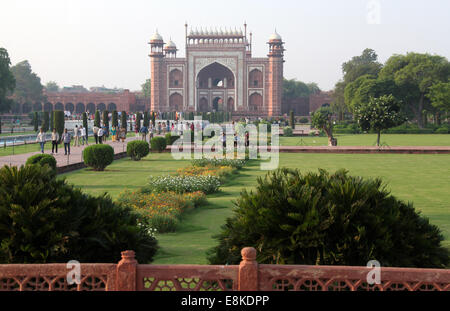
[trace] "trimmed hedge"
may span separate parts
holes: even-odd
[[[96,171],[103,171],[105,167],[106,167],[112,163],[114,159],[114,150],[111,146],[104,144],[100,144],[98,145],[94,145],[87,147],[83,150],[83,159],[86,166],[92,167]]]
[[[136,141],[132,141],[127,144],[127,155],[132,158],[131,159],[135,161],[139,161],[142,158],[148,155],[150,151],[149,145],[146,141],[142,141],[134,140]]]
[[[47,165],[49,166],[54,170],[56,170],[57,164],[56,160],[52,155],[46,154],[37,154],[28,158],[26,162],[26,166],[27,165],[37,164],[41,166]]]
[[[166,140],[164,137],[155,137],[151,139],[151,150],[152,150],[156,151],[161,152],[165,149],[167,145]]]

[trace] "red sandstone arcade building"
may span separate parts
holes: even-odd
[[[236,29],[216,29],[191,28],[189,32],[187,23],[185,29],[185,58],[177,57],[177,46],[170,40],[166,43],[158,31],[152,36],[149,43],[151,48],[150,56],[151,60],[151,90],[150,111],[196,111],[200,112],[217,111],[232,111],[233,115],[274,116],[281,116],[281,104],[282,96],[284,43],[280,35],[275,32],[268,40],[269,49],[268,58],[258,58],[252,57],[252,34],[247,38],[247,25],[244,25],[244,31]]]

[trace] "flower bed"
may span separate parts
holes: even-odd
[[[230,166],[216,166],[209,165],[205,166],[193,166],[189,167],[181,168],[177,170],[177,174],[181,176],[215,176],[219,177],[220,181],[223,182],[231,175],[238,170]]]
[[[245,164],[247,160],[241,159],[230,159],[222,158],[224,159],[208,158],[203,158],[201,159],[196,159],[192,161],[192,165],[195,166],[201,167],[208,166],[229,166],[238,169],[242,168]]]
[[[182,213],[186,211],[206,203],[206,195],[202,192],[198,191],[190,193],[180,194],[173,192],[168,192],[150,193],[140,190],[136,192],[125,191],[120,194],[118,201],[123,204],[131,207],[141,215],[141,221],[142,225],[156,230],[161,233],[175,231],[177,226],[179,223]]]
[[[190,176],[186,175],[182,176],[172,176],[168,175],[166,176],[158,176],[156,177],[150,176],[148,185],[144,187],[146,192],[167,192],[169,191],[181,194],[183,193],[201,191],[206,194],[214,193],[218,191],[221,184],[219,177],[215,176],[207,175],[209,176],[194,175]]]

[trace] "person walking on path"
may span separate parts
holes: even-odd
[[[40,127],[40,131],[37,136],[36,142],[39,142],[41,150],[41,153],[44,153],[45,138],[45,134],[42,127],[41,129]]]
[[[66,128],[63,133],[62,138],[64,145],[65,155],[70,155],[70,150],[71,136],[69,132],[68,134],[67,128]]]
[[[79,146],[80,146],[80,131],[77,125],[76,125],[74,129],[74,145],[73,145],[74,147]]]
[[[51,134],[52,146],[52,154],[54,154],[56,148],[56,153],[58,153],[59,134],[57,133],[55,128],[53,128],[52,135]]]
[[[112,138],[112,142],[115,142],[117,137],[116,138],[117,131],[115,126],[112,126],[111,133]]]
[[[146,138],[148,131],[147,127],[145,126],[146,125],[142,126],[140,130],[142,141],[146,141]]]
[[[86,133],[86,129],[82,126],[80,126],[80,133],[81,139],[81,143],[84,147],[85,142],[87,146],[88,142],[87,144]]]
[[[100,127],[98,131],[98,136],[99,144],[102,144],[103,137],[104,135],[104,131],[102,127]]]
[[[119,137],[122,141],[123,142],[125,141],[126,137],[126,129],[127,128],[123,127],[120,129],[119,136]]]
[[[98,145],[98,136],[99,126],[98,128],[95,124],[93,128],[93,133],[96,145],[97,143]]]

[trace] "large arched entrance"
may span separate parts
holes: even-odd
[[[106,105],[103,103],[101,103],[97,105],[97,109],[101,112],[106,110]]]
[[[212,110],[219,111],[223,111],[227,110],[226,101],[224,99],[228,98],[228,92],[232,93],[235,89],[235,75],[229,68],[217,62],[215,62],[200,70],[197,76],[196,82],[197,88],[197,111],[208,111]],[[209,107],[206,98],[212,99]]]
[[[117,107],[115,103],[109,103],[108,106],[108,111],[113,112],[111,111],[116,111],[117,109]]]
[[[169,100],[169,107],[170,111],[182,111],[183,103],[183,99],[182,95],[178,93],[173,93],[175,94],[170,95]]]
[[[96,109],[95,108],[95,104],[93,103],[88,103],[86,107],[86,109],[89,113],[90,115],[94,114]]]
[[[77,114],[85,112],[85,107],[84,103],[77,103],[76,108],[76,113],[79,113]]]
[[[249,110],[252,111],[262,111],[263,101],[263,100],[262,96],[258,93],[253,93],[249,98]]]
[[[73,113],[75,107],[74,107],[73,103],[66,103],[65,106],[65,111],[70,111],[68,112]]]
[[[57,110],[63,111],[64,109],[64,107],[62,103],[61,102],[57,102],[55,105],[54,109]]]

